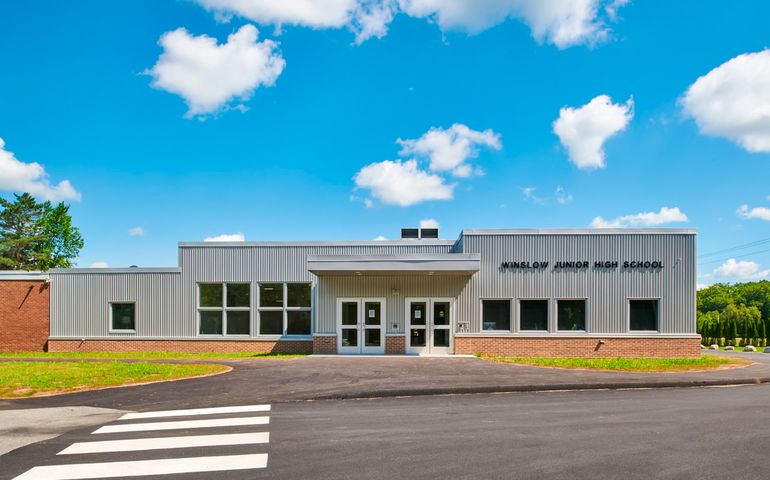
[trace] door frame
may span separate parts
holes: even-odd
[[[387,321],[386,312],[386,297],[338,297],[336,300],[336,309],[335,314],[336,318],[337,350],[338,354],[384,354],[385,350],[385,326]],[[355,302],[357,306],[356,328],[357,332],[357,347],[342,347],[342,303]],[[380,347],[369,347],[365,346],[365,330],[377,329],[377,327],[367,327],[365,324],[364,309],[367,302],[376,302],[380,303]]]
[[[405,297],[405,350],[407,354],[428,355],[449,355],[454,353],[455,298],[451,297]],[[448,327],[440,329],[448,329],[449,333],[449,347],[434,347],[433,305],[438,302],[444,302],[449,303],[449,311],[450,321]],[[425,327],[426,333],[426,347],[411,347],[411,303],[418,302],[426,304],[426,315],[427,315]],[[416,328],[423,328],[421,325]]]

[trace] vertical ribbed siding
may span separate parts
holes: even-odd
[[[695,334],[695,236],[679,234],[591,234],[523,235],[469,235],[464,238],[464,253],[481,253],[481,269],[470,281],[458,301],[458,318],[468,322],[470,332],[481,332],[480,299],[485,298],[543,298],[550,299],[550,325],[555,331],[556,303],[552,300],[560,298],[588,298],[587,331],[591,334],[620,334],[628,332],[627,302],[629,298],[660,298],[659,327],[661,333],[676,334]],[[547,261],[550,265],[544,270],[500,270],[502,261]],[[621,264],[626,261],[662,261],[665,267],[659,270],[623,269]],[[589,261],[589,268],[577,270],[555,270],[553,266],[556,261]],[[594,261],[618,261],[620,265],[617,269],[598,270],[593,268]],[[514,301],[512,322],[515,327],[518,323],[516,303]]]
[[[51,273],[50,312],[50,336],[55,337],[85,337],[108,336],[120,337],[147,336],[163,336],[174,337],[189,336],[192,330],[181,320],[179,299],[181,294],[180,273],[136,272],[138,273]],[[136,333],[110,333],[109,316],[109,302],[136,302]]]

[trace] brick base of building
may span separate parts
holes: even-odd
[[[41,351],[45,351],[49,333],[49,286],[44,280],[10,280],[0,282],[0,352]]]
[[[246,341],[211,340],[135,340],[122,338],[122,339],[53,340],[48,340],[48,351],[53,352],[143,352],[220,353],[311,353],[313,349],[313,342],[309,340],[305,341],[287,341],[283,340],[271,341],[262,340]]]
[[[313,339],[312,351],[316,354],[337,354],[337,337],[333,335],[330,336],[314,336]]]
[[[405,336],[401,335],[402,336],[385,336],[385,354],[405,354]]]
[[[700,356],[700,338],[666,338],[574,337],[563,338],[545,337],[489,337],[475,336],[473,337],[455,337],[455,354],[473,354],[480,353],[505,356],[540,357],[663,357],[694,358]]]

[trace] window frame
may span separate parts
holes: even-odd
[[[528,334],[546,334],[553,333],[554,329],[552,325],[553,318],[551,312],[551,298],[537,297],[524,297],[516,299],[516,303],[517,323],[516,321],[517,332]],[[543,330],[522,329],[521,301],[546,301],[546,328]]]
[[[554,302],[555,313],[554,320],[554,326],[555,332],[563,335],[568,334],[584,334],[588,332],[589,306],[590,303],[588,297],[555,297]],[[584,329],[580,330],[563,330],[559,329],[559,301],[584,301]]]
[[[108,317],[109,325],[108,332],[118,334],[129,334],[127,333],[135,334],[137,331],[138,317],[136,305],[137,302],[134,300],[117,300],[113,301],[108,301]],[[133,318],[134,322],[134,329],[117,329],[113,328],[113,311],[112,306],[116,304],[130,304],[134,306],[134,313]]]
[[[479,306],[480,332],[490,334],[496,334],[513,333],[515,324],[514,310],[513,306],[514,300],[512,297],[483,297],[479,299]],[[484,329],[484,301],[507,301],[509,305],[509,328],[500,330],[501,329],[488,330]]]
[[[652,334],[660,334],[661,316],[661,297],[626,297],[626,332],[629,334],[643,334],[647,335]],[[656,330],[631,330],[631,301],[654,301],[657,303],[656,307]]]
[[[242,338],[247,338],[252,336],[252,317],[251,313],[252,307],[252,291],[251,282],[245,281],[201,281],[196,283],[196,301],[197,327],[197,336],[217,338],[225,337]],[[249,312],[249,333],[231,334],[227,333],[227,325],[228,311],[245,311]],[[227,284],[236,285],[247,285],[249,293],[249,305],[245,307],[231,307],[227,306]],[[209,285],[211,284],[222,285],[222,305],[217,307],[204,307],[200,305],[201,299],[201,285]],[[201,319],[200,313],[204,311],[222,312],[222,333],[200,333]]]
[[[312,282],[292,281],[288,282],[272,281],[265,281],[263,282],[257,282],[257,290],[258,294],[257,303],[257,336],[265,338],[307,338],[312,337],[313,332],[315,296]],[[292,307],[288,305],[288,291],[289,285],[307,285],[310,289],[310,306],[306,307]],[[268,284],[278,284],[282,285],[282,306],[278,307],[274,306],[265,307],[261,306],[261,286]],[[280,334],[261,334],[262,316],[262,311],[278,311],[282,312],[282,330]],[[309,332],[305,334],[288,334],[288,322],[289,312],[309,312],[310,316]]]

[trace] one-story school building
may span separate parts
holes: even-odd
[[[441,355],[481,353],[522,356],[622,356],[691,357],[699,355],[700,339],[696,332],[696,234],[692,229],[500,229],[464,230],[455,241],[440,240],[436,229],[404,228],[400,240],[372,241],[249,242],[183,242],[178,244],[179,264],[170,268],[87,268],[55,269],[45,274],[46,292],[50,292],[47,349],[53,351],[308,352],[335,354],[426,354]]]

